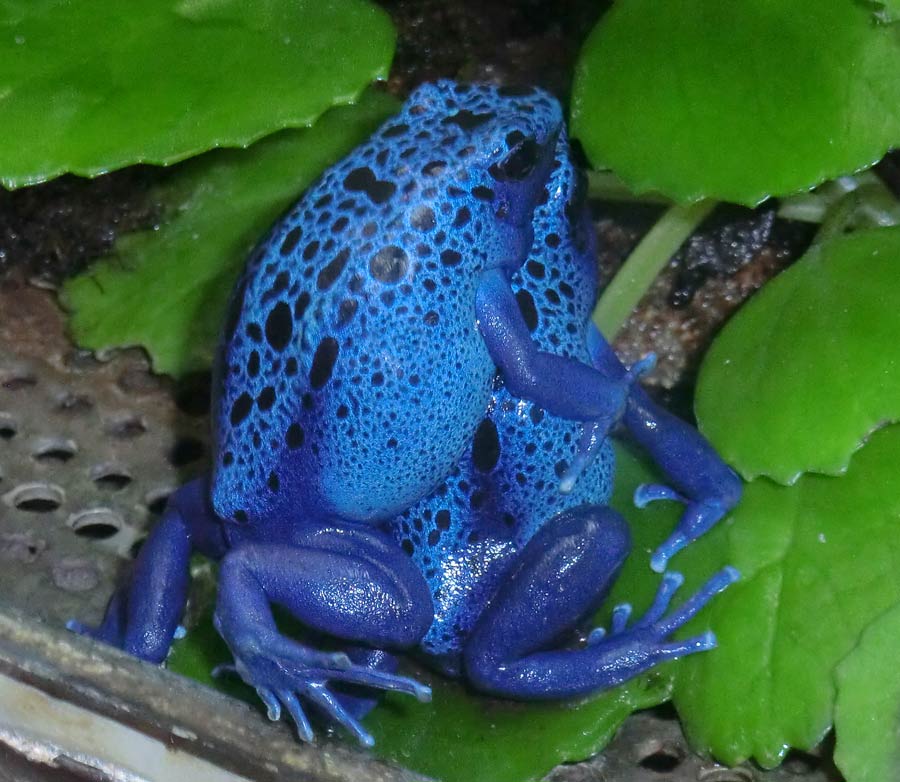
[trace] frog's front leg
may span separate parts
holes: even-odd
[[[611,634],[594,630],[583,649],[556,648],[571,628],[598,608],[615,579],[630,549],[628,527],[615,512],[605,507],[585,505],[559,514],[540,530],[525,547],[509,575],[476,624],[463,652],[468,676],[479,689],[508,698],[545,699],[579,696],[619,684],[663,661],[710,649],[716,644],[711,632],[679,642],[667,639],[714,596],[738,577],[730,567],[720,572],[685,603],[666,617],[669,601],[680,583],[680,577],[672,573],[665,575],[654,605],[632,627],[625,627],[631,609],[622,605],[615,610]]]
[[[189,561],[192,551],[198,551],[211,558],[219,558],[224,552],[226,547],[220,522],[209,505],[207,479],[198,479],[183,486],[170,497],[162,517],[140,549],[127,585],[116,592],[108,605],[103,621],[98,628],[89,627],[73,619],[66,626],[71,630],[118,647],[146,661],[160,663],[165,659],[185,607],[189,582]]]
[[[628,393],[638,374],[610,377],[577,360],[539,350],[532,339],[506,275],[502,269],[491,269],[483,274],[476,296],[476,311],[480,330],[491,358],[500,370],[507,388],[511,394],[533,402],[553,414],[570,420],[589,421],[606,433],[623,414]]]
[[[662,573],[673,555],[714,526],[740,499],[742,491],[741,479],[721,458],[712,446],[696,429],[653,402],[639,386],[634,386],[629,395],[622,421],[631,435],[656,461],[674,487],[651,485],[640,486],[635,495],[635,502],[640,506],[658,499],[673,499],[684,502],[686,509],[675,531],[656,551],[651,560],[651,568]],[[588,348],[594,366],[609,378],[623,378],[627,371],[597,329],[591,324],[588,330]]]
[[[235,670],[255,689],[268,707],[270,718],[277,719],[283,706],[294,720],[301,738],[309,741],[314,736],[300,700],[314,704],[353,733],[366,746],[374,742],[340,698],[329,690],[331,682],[409,693],[424,701],[430,699],[430,689],[414,681],[365,664],[354,664],[346,653],[319,652],[279,633],[270,608],[272,602],[284,607],[305,626],[345,641],[382,649],[404,649],[418,644],[433,620],[433,607],[427,584],[413,563],[398,547],[379,533],[362,525],[329,524],[307,530],[289,544],[245,543],[230,551],[222,561],[215,625],[235,656]]]

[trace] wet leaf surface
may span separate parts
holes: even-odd
[[[835,724],[837,736],[835,759],[844,776],[852,782],[896,782],[900,777],[900,743],[900,677],[895,654],[900,647],[900,606],[895,606],[874,621],[864,632],[859,644],[838,666],[836,678],[838,691],[835,709]]]
[[[727,460],[748,479],[761,474],[783,483],[790,483],[803,471],[840,474],[870,432],[879,425],[900,418],[900,275],[900,227],[854,233],[812,248],[807,255],[765,287],[726,326],[706,356],[698,382],[696,412],[700,427]]]
[[[0,79],[0,123],[5,129],[5,142],[0,150],[0,180],[8,189],[39,182],[66,172],[92,176],[140,162],[169,164],[214,147],[244,146],[281,128],[310,126],[328,107],[352,101],[372,79],[385,78],[394,48],[394,31],[387,16],[377,7],[358,0],[269,0],[250,4],[233,1],[152,0],[143,3],[138,14],[130,4],[112,4],[99,0],[70,3],[59,0],[13,0],[1,12],[0,60],[5,64]]]
[[[805,474],[792,486],[782,486],[762,477],[746,486],[743,501],[729,519],[677,557],[672,565],[688,575],[687,590],[704,575],[727,563],[736,566],[744,577],[707,608],[695,630],[711,626],[718,636],[719,649],[684,660],[677,670],[674,699],[692,746],[732,765],[751,756],[764,766],[776,766],[789,746],[811,750],[832,724],[835,692],[832,677],[836,665],[852,650],[867,624],[900,600],[900,536],[897,529],[900,524],[900,427],[894,425],[876,433],[864,448],[855,454],[844,477]],[[867,697],[872,697],[882,685],[873,675]]]
[[[709,197],[753,206],[768,196],[794,193],[828,179],[872,165],[900,140],[900,37],[893,25],[875,23],[872,5],[844,0],[796,0],[780,3],[758,0],[724,3],[696,0],[660,4],[650,0],[629,0],[613,5],[586,42],[576,74],[573,98],[573,135],[581,140],[594,166],[611,168],[637,192],[657,191],[683,202]]]

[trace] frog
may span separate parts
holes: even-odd
[[[581,171],[574,162],[560,104],[542,89],[439,81],[418,86],[398,114],[318,179],[273,227],[251,255],[230,299],[214,369],[212,471],[177,490],[137,555],[129,583],[114,594],[99,627],[70,622],[69,627],[155,664],[165,661],[185,608],[193,552],[220,562],[214,623],[235,660],[217,673],[234,672],[255,689],[273,720],[287,712],[301,741],[313,741],[310,706],[368,746],[375,742],[360,720],[386,690],[429,701],[431,689],[398,671],[398,654],[410,652],[489,695],[521,700],[574,698],[617,685],[664,661],[715,647],[713,632],[675,641],[671,635],[739,576],[733,568],[722,569],[673,611],[669,605],[683,578],[666,567],[672,556],[716,524],[739,501],[742,483],[699,432],[654,403],[637,382],[653,358],[626,369],[589,319],[597,292],[596,247]],[[669,483],[640,487],[636,504],[666,499],[686,506],[677,527],[651,558],[652,569],[663,574],[652,606],[634,622],[627,603],[614,607],[610,628],[581,629],[607,597],[631,549],[628,526],[609,505],[615,462],[608,435],[622,427],[656,461]],[[288,638],[277,627],[272,607],[279,606],[328,645]]]

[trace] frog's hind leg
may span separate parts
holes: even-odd
[[[222,561],[215,624],[235,657],[234,670],[256,690],[268,708],[270,718],[277,719],[285,709],[295,723],[301,740],[312,740],[312,729],[304,709],[309,703],[345,727],[362,743],[370,746],[374,741],[354,716],[365,705],[342,698],[336,691],[345,686],[403,692],[428,701],[431,690],[415,681],[397,675],[368,658],[356,663],[346,652],[323,652],[280,634],[269,606],[274,603],[284,608],[306,627],[352,644],[384,649],[402,649],[418,645],[433,620],[433,607],[427,584],[410,558],[390,540],[371,528],[352,524],[326,524],[319,527],[311,526],[289,544],[245,543],[229,551]]]
[[[693,427],[654,403],[639,386],[631,386],[622,421],[630,434],[652,457],[674,487],[651,485],[640,487],[634,497],[639,507],[657,499],[672,499],[680,501],[686,506],[680,522],[670,537],[657,550],[650,561],[652,569],[662,573],[673,555],[714,526],[739,501],[742,491],[741,479],[721,458],[710,443]],[[613,379],[626,377],[626,370],[597,329],[591,324],[588,331],[588,346],[592,362],[605,377]]]
[[[610,635],[594,630],[586,647],[578,649],[558,648],[570,629],[597,609],[614,581],[630,549],[628,528],[616,512],[601,506],[583,506],[558,514],[531,539],[475,626],[463,652],[468,679],[481,690],[506,697],[532,699],[573,697],[614,686],[665,660],[713,648],[715,641],[711,633],[682,641],[669,641],[668,637],[737,576],[733,570],[722,571],[673,613],[665,617],[670,599],[681,580],[674,573],[664,577],[657,600],[644,617],[627,629],[628,608],[618,607]]]
[[[338,684],[335,688],[335,696],[339,702],[350,716],[356,720],[361,720],[378,705],[381,693],[358,685],[342,685]],[[399,662],[396,656],[382,649],[374,649],[357,646],[349,646],[344,649],[352,665],[391,675],[397,674],[399,667]]]
[[[193,549],[215,558],[224,554],[225,546],[220,523],[209,506],[206,479],[199,479],[185,485],[171,496],[161,519],[153,529],[140,550],[127,585],[115,593],[108,606],[101,625],[93,629],[71,619],[67,625],[69,629],[116,646],[144,660],[157,663],[165,659],[185,607],[189,580],[189,559]]]

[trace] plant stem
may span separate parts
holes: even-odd
[[[593,322],[609,340],[613,337],[646,292],[653,281],[686,239],[691,235],[716,205],[715,200],[703,200],[689,205],[675,205],[668,209],[634,249],[601,297],[593,313]]]

